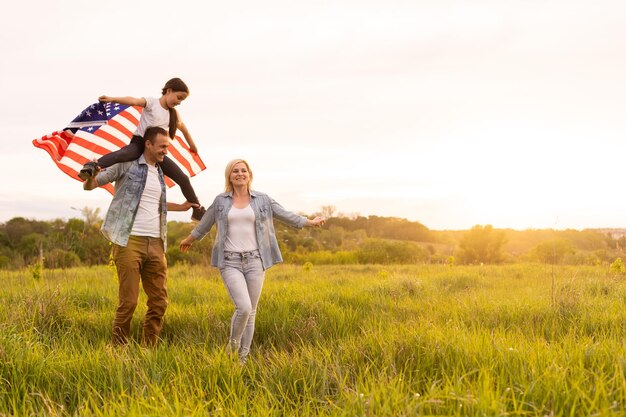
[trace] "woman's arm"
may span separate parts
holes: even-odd
[[[186,238],[182,240],[179,246],[180,251],[184,253],[185,252],[190,249],[192,245],[195,241],[200,240],[206,235],[212,227],[215,221],[215,201],[206,211],[204,215],[199,223]]]
[[[109,102],[114,102],[119,103],[125,105],[145,107],[147,103],[145,98],[125,97],[112,97],[104,95],[99,97],[99,101],[104,103]]]
[[[306,226],[313,227],[318,227],[322,226],[325,222],[325,218],[319,216],[311,220],[303,216],[298,215],[292,212],[285,210],[280,204],[270,197],[270,202],[272,210],[273,216],[287,224],[297,228],[301,228]]]
[[[179,246],[180,251],[184,253],[185,252],[190,249],[192,245],[196,240],[192,235],[188,235],[185,239],[182,240]]]
[[[200,221],[192,231],[191,230],[190,237],[194,239],[189,241],[191,242],[203,239],[204,237],[210,230],[215,223],[215,209],[217,197],[212,204],[208,207],[205,213]]]

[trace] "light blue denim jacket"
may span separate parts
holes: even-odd
[[[255,224],[256,238],[264,270],[268,269],[275,264],[283,261],[276,238],[273,222],[274,217],[292,227],[301,228],[307,224],[307,218],[285,210],[282,206],[266,194],[258,191],[251,191],[250,205],[255,215]],[[232,192],[217,195],[212,204],[207,210],[202,219],[190,234],[197,240],[201,240],[210,230],[215,223],[217,228],[217,233],[212,252],[211,264],[219,268],[224,267],[224,245],[228,228],[228,213],[232,206]]]
[[[115,193],[101,228],[103,234],[110,242],[126,247],[138,209],[139,203],[145,187],[148,170],[148,166],[142,154],[137,160],[115,164],[98,173],[95,180],[99,186],[114,182]],[[167,212],[165,183],[160,165],[156,164],[161,188],[160,221],[161,227],[160,234],[166,251],[166,216]]]

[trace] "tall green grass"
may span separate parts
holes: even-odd
[[[147,350],[134,343],[120,349],[109,344],[118,286],[110,269],[103,267],[45,271],[42,279],[33,279],[32,272],[0,272],[0,415],[33,416],[196,416],[285,415],[381,416],[438,415],[465,416],[623,415],[626,408],[626,362],[624,352],[626,329],[626,280],[602,267],[549,267],[531,264],[499,266],[314,266],[310,268],[281,265],[269,270],[257,317],[256,334],[250,359],[244,367],[224,352],[233,308],[216,270],[185,266],[171,268],[168,283],[170,300],[160,346]],[[138,341],[145,301],[143,294],[133,324],[133,340]]]

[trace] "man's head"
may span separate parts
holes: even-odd
[[[144,155],[146,162],[152,165],[159,162],[162,162],[167,153],[167,149],[170,144],[170,139],[166,130],[159,127],[150,127],[145,131],[144,138],[145,142]]]

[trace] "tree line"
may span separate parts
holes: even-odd
[[[477,225],[469,230],[449,231],[435,231],[418,222],[392,217],[345,215],[335,215],[333,206],[324,206],[319,214],[325,215],[328,219],[325,227],[298,230],[288,227],[277,221],[275,225],[278,242],[286,262],[293,263],[333,264],[456,263],[468,264],[531,261],[547,263],[590,264],[609,263],[622,256],[622,247],[626,247],[626,236],[615,240],[610,234],[595,230],[526,230],[496,229],[489,225]],[[99,231],[102,221],[99,210],[84,207],[80,219],[42,221],[17,217],[0,224],[0,268],[21,268],[38,263],[47,268],[66,268],[75,266],[108,264],[110,260],[110,245]],[[194,223],[170,221],[168,225],[168,243],[167,256],[170,266],[180,262],[209,265],[215,230],[195,245],[194,250],[184,254],[179,251],[178,244],[194,227]]]

